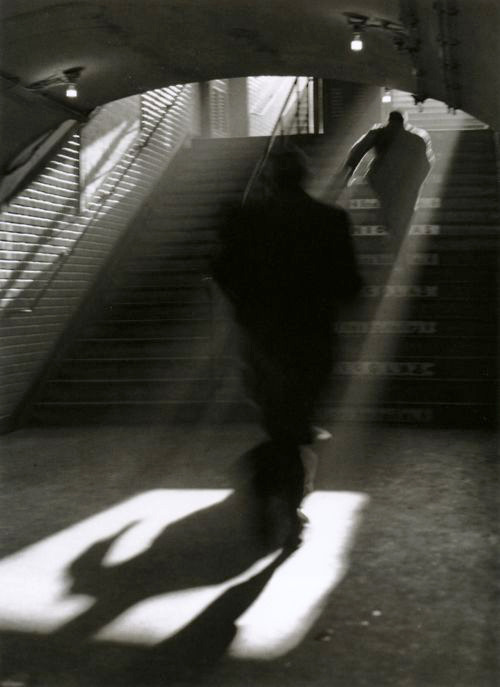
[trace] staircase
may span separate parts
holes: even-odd
[[[385,235],[368,185],[354,186],[347,202],[354,222],[354,240],[366,285],[360,303],[336,324],[342,350],[322,412],[324,422],[334,417],[346,420],[487,425],[495,421],[497,318],[497,256],[499,216],[498,189],[492,132],[483,128],[453,129],[440,126],[434,131],[417,111],[420,126],[430,129],[437,161],[427,181],[410,232],[406,257],[387,285],[383,285],[394,256],[387,252]],[[46,384],[34,408],[34,421],[48,423],[132,421],[136,422],[256,418],[242,393],[232,341],[224,342],[230,327],[220,298],[207,276],[222,206],[238,201],[267,140],[262,138],[197,140],[176,164],[175,179],[171,173],[153,195],[147,209],[139,219],[133,246],[116,271],[99,315],[83,328],[57,371]],[[317,174],[330,174],[338,162],[338,150],[331,151],[322,136],[297,136],[295,141],[305,149]]]
[[[216,302],[213,282],[208,278],[222,209],[228,204],[240,201],[248,179],[267,142],[267,138],[195,140],[191,149],[184,151],[152,195],[145,209],[136,220],[132,239],[107,288],[104,302],[95,317],[81,329],[58,369],[46,383],[34,407],[33,423],[134,422],[197,420],[206,415],[217,387],[219,397],[225,392],[215,378],[215,347],[219,332],[215,330]],[[222,401],[213,409],[216,415],[225,410],[226,404]],[[224,363],[218,359],[217,370]]]
[[[401,261],[385,287],[384,276],[394,264],[394,256],[387,252],[385,230],[377,220],[374,197],[366,184],[354,185],[348,204],[355,227],[355,240],[358,257],[365,279],[364,304],[337,326],[343,347],[342,362],[337,367],[335,383],[336,399],[344,399],[339,415],[345,419],[486,426],[496,421],[498,296],[498,228],[500,219],[493,136],[490,130],[430,131],[437,161],[423,188]],[[349,384],[356,387],[348,393]]]

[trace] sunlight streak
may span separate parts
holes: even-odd
[[[413,218],[393,260],[384,282],[376,285],[369,284],[365,288],[365,296],[381,297],[372,317],[370,325],[366,324],[366,337],[357,358],[359,370],[368,369],[367,374],[353,374],[342,398],[337,424],[345,418],[364,425],[363,410],[374,412],[380,403],[384,401],[384,387],[391,374],[382,372],[388,367],[383,362],[397,360],[401,370],[399,377],[408,376],[409,363],[430,369],[425,358],[416,359],[414,355],[402,361],[395,357],[401,342],[401,335],[411,335],[411,331],[405,332],[405,328],[411,329],[415,322],[407,319],[413,298],[432,298],[435,302],[439,297],[438,274],[436,270],[436,283],[422,285],[419,277],[423,265],[439,266],[439,256],[435,253],[429,255],[426,251],[429,236],[439,235],[441,227],[435,224],[416,224],[416,214],[419,209],[430,211],[431,217],[427,221],[436,221],[432,215],[442,207],[442,191],[449,173],[448,168],[459,139],[460,132],[456,131],[454,136],[450,136],[445,151],[441,150],[436,156],[439,163],[437,173],[435,166],[430,172],[421,189]],[[369,202],[379,203],[375,199],[353,200],[346,198],[342,203],[351,208],[364,207]],[[435,320],[422,322],[428,334],[437,335],[438,324]],[[382,374],[369,374],[378,366]],[[372,193],[367,188],[367,196]]]

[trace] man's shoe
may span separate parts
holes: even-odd
[[[297,517],[302,526],[303,527],[309,524],[310,522],[309,518],[307,516],[301,508],[297,508]]]
[[[323,428],[315,426],[313,427],[312,428],[313,436],[313,440],[316,441],[324,441],[328,440],[332,438],[332,434],[327,430]]]

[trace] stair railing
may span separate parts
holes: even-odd
[[[296,77],[291,85],[262,155],[255,166],[243,194],[242,205],[246,204],[265,168],[270,155],[279,136],[285,138],[295,132],[300,133],[310,133],[311,112],[311,101],[312,77],[307,77],[306,85],[301,88],[303,77]],[[290,117],[289,109],[291,104],[295,99],[295,107]],[[302,119],[304,99],[305,101],[305,115]],[[304,118],[306,132],[302,131]]]
[[[142,151],[148,144],[154,135],[165,120],[171,109],[176,104],[188,85],[184,84],[180,88],[152,128],[145,134],[139,136],[139,140],[132,144],[128,151],[133,153],[110,189],[100,193],[99,201],[93,210],[88,220],[84,225],[80,234],[73,244],[70,250],[61,251],[54,262],[48,278],[43,276],[36,280],[35,284],[43,280],[43,284],[35,295],[30,305],[23,308],[6,308],[5,315],[17,313],[32,313],[60,272],[81,241],[85,236],[88,230],[95,222],[109,197],[113,194],[139,156]]]

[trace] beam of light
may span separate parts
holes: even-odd
[[[407,236],[403,241],[386,281],[382,286],[382,298],[373,315],[373,321],[381,321],[398,322],[404,320],[409,306],[409,298],[392,296],[396,291],[393,287],[401,284],[401,275],[404,274],[404,286],[410,288],[417,281],[417,264],[410,264],[408,260],[408,241]],[[369,377],[361,380],[354,376],[349,384],[342,402],[345,406],[359,405],[366,406],[374,404],[381,395],[380,391],[381,381],[375,377]],[[394,356],[399,340],[397,335],[384,337],[370,332],[366,338],[359,355],[359,361],[371,361],[390,360]]]
[[[392,266],[387,275],[385,283],[381,284],[382,297],[372,317],[371,324],[357,359],[361,361],[374,362],[393,360],[400,342],[398,331],[398,323],[404,325],[411,301],[413,288],[417,283],[420,270],[419,260],[413,258],[424,252],[429,233],[420,230],[421,226],[411,223],[397,253],[393,257]],[[338,424],[345,418],[360,425],[360,433],[364,424],[363,409],[370,415],[370,410],[375,408],[383,399],[383,391],[387,376],[353,375],[340,401],[340,409],[333,423]],[[449,147],[445,150],[441,149],[438,157],[441,161],[441,171],[437,174],[432,170],[423,186],[416,207],[441,208],[441,198],[428,198],[426,186],[430,181],[437,182],[439,188],[445,185],[448,174],[448,166],[453,156],[460,132],[456,131],[454,136],[449,133]],[[381,336],[377,323],[386,323],[392,325],[393,335]],[[344,198],[342,204],[348,205],[350,199]],[[343,432],[352,432],[352,424]],[[336,427],[333,432],[343,431]],[[361,412],[356,417],[356,408]],[[429,228],[435,225],[425,225]],[[405,288],[398,289],[399,285]],[[412,354],[411,359],[416,359]]]
[[[116,537],[102,564],[108,568],[131,560],[149,547],[165,527],[201,509],[218,505],[231,495],[231,490],[164,490],[146,492],[79,523],[2,560],[0,564],[0,629],[51,634],[91,607],[95,600],[91,596],[71,593],[68,567],[91,546],[109,537]],[[299,642],[317,618],[327,596],[344,576],[348,566],[348,555],[362,510],[368,500],[365,494],[346,492],[317,492],[305,500],[304,509],[310,520],[302,546],[277,568],[264,591],[243,614],[237,622],[237,633],[229,651],[232,656],[270,658],[284,653]],[[281,554],[279,550],[262,555],[238,574],[219,583],[160,594],[136,603],[94,634],[94,640],[153,646],[179,632],[229,589],[257,575]],[[191,553],[193,566],[204,566],[195,547]]]

